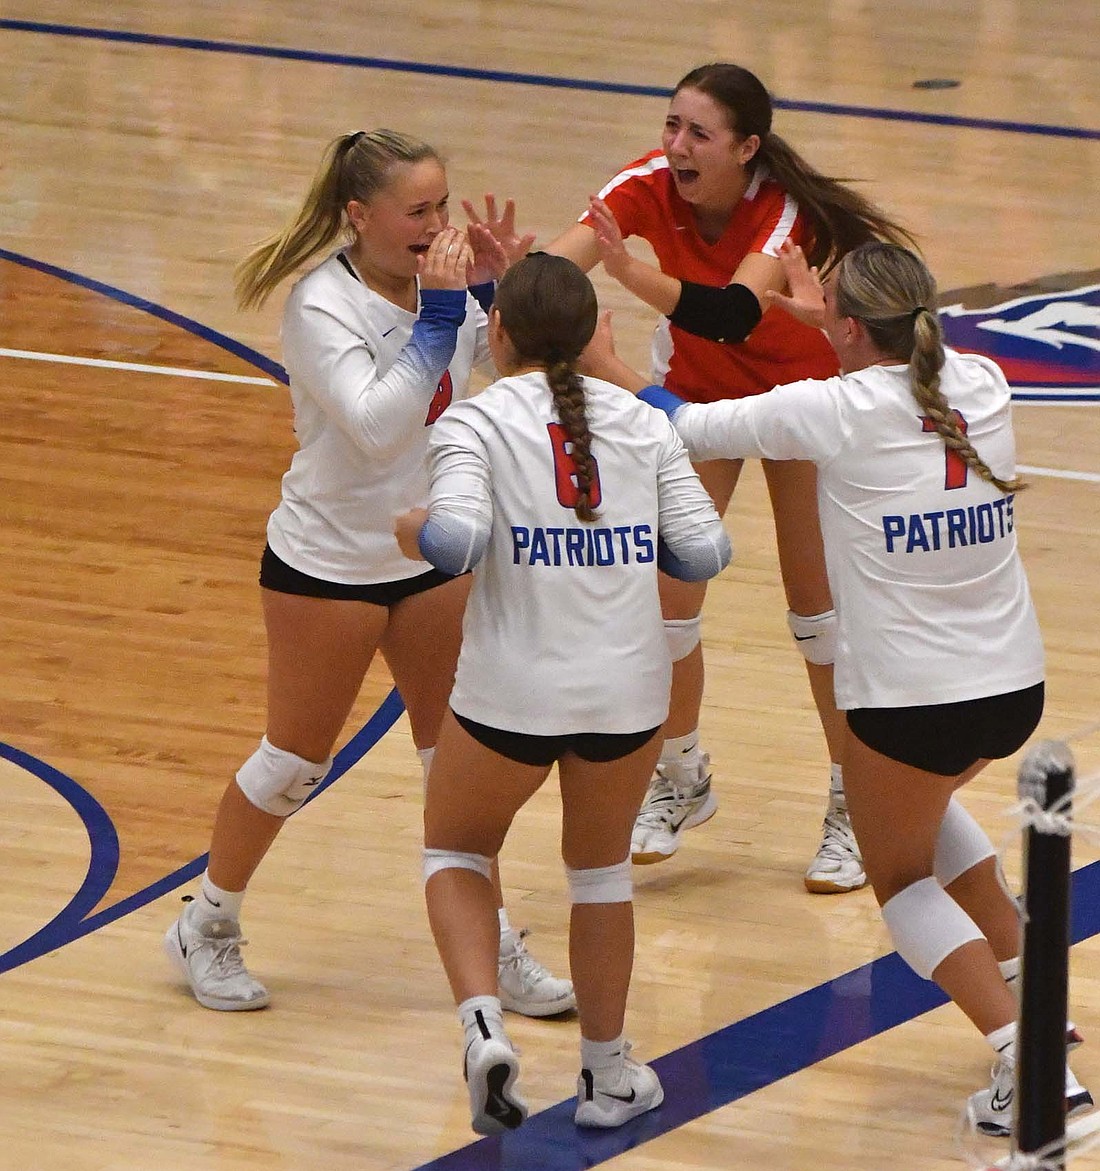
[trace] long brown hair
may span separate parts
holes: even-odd
[[[825,271],[856,246],[872,239],[884,239],[900,245],[917,246],[913,235],[842,180],[823,175],[797,153],[783,138],[771,131],[773,109],[770,94],[757,77],[748,70],[734,64],[719,62],[699,66],[681,78],[674,92],[692,88],[706,95],[726,110],[731,131],[743,138],[756,134],[761,145],[748,166],[764,165],[779,186],[795,199],[811,224],[813,243],[806,251],[809,263]]]
[[[594,334],[598,315],[597,297],[590,280],[576,264],[566,258],[545,253],[532,253],[508,269],[497,287],[494,305],[500,316],[500,322],[521,363],[545,367],[557,414],[572,444],[572,458],[576,468],[578,492],[575,513],[580,520],[590,522],[598,518],[591,504],[595,476],[583,384],[575,366],[577,359]]]
[[[934,309],[937,295],[935,280],[921,260],[912,251],[893,244],[875,241],[861,245],[845,255],[838,264],[835,279],[836,310],[839,315],[861,320],[872,341],[883,353],[908,363],[912,393],[924,416],[930,419],[945,445],[981,477],[1006,493],[1020,491],[1027,485],[1015,477],[1006,481],[996,476],[977,453],[940,389],[940,375],[945,359],[941,323]]]
[[[235,283],[237,302],[241,308],[260,307],[279,283],[342,235],[351,236],[346,210],[349,200],[367,202],[386,184],[390,170],[396,163],[411,163],[440,157],[432,147],[414,137],[386,129],[342,135],[329,143],[301,208],[282,230],[255,247],[236,268]]]

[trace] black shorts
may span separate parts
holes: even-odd
[[[276,555],[268,544],[262,556],[259,579],[260,586],[273,591],[293,595],[365,602],[386,607],[391,606],[404,599],[453,580],[452,576],[434,569],[413,577],[392,582],[368,584],[332,583],[303,573],[289,566]]]
[[[880,754],[911,767],[943,776],[958,776],[979,760],[1004,758],[1017,751],[1033,733],[1043,712],[1045,687],[1041,682],[1029,688],[1000,695],[953,703],[907,707],[854,709],[846,712],[849,728],[859,740]]]
[[[532,735],[496,729],[465,718],[452,710],[457,721],[466,732],[481,744],[502,756],[525,765],[548,767],[564,755],[571,752],[587,762],[607,763],[629,755],[642,747],[659,731],[661,725],[644,731],[626,734],[608,734],[584,733],[550,736]]]

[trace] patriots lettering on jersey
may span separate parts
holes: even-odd
[[[512,526],[513,565],[532,565],[589,567],[649,563],[655,561],[655,545],[652,528],[647,524],[608,527],[575,526],[571,527]]]
[[[991,502],[973,506],[905,515],[884,515],[881,520],[887,553],[918,553],[960,548],[987,543],[1007,537],[1014,530],[1013,506],[1014,496],[1010,494]]]

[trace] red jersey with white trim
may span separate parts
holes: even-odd
[[[728,286],[742,260],[754,251],[776,257],[785,239],[806,246],[810,237],[809,226],[794,200],[760,166],[719,240],[711,245],[698,233],[691,205],[677,193],[665,155],[659,149],[632,163],[617,174],[599,193],[614,215],[624,237],[639,236],[652,246],[662,271],[678,279],[719,287]],[[782,309],[766,308],[761,321],[743,343],[720,343],[689,334],[662,317],[653,341],[653,372],[657,380],[689,401],[704,402],[760,394],[779,384],[810,378],[827,378],[838,373],[837,359],[821,331],[801,324]]]

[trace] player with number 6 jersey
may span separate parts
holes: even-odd
[[[677,435],[640,402],[616,386],[588,377],[583,383],[594,467],[593,505],[599,519],[583,525],[571,514],[577,491],[569,441],[562,428],[544,374],[530,373],[500,380],[474,398],[457,405],[435,426],[429,445],[433,479],[432,509],[459,497],[467,510],[478,500],[476,548],[485,546],[467,608],[452,709],[482,723],[544,736],[576,732],[623,733],[660,725],[667,713],[671,663],[659,613],[656,567],[697,554],[710,577],[722,561],[726,538]],[[458,573],[470,567],[466,556],[448,569]]]
[[[513,818],[557,763],[562,800],[562,851],[571,899],[570,960],[582,1030],[575,1122],[580,1126],[615,1127],[660,1104],[664,1093],[655,1071],[630,1059],[623,1031],[634,944],[630,842],[632,827],[659,750],[657,734],[667,714],[672,660],[664,638],[657,583],[658,565],[680,578],[702,581],[722,571],[732,552],[723,524],[670,424],[621,388],[580,373],[578,364],[598,322],[595,290],[580,269],[566,258],[539,253],[518,262],[503,276],[490,317],[489,344],[501,379],[473,399],[457,404],[436,424],[429,446],[431,493],[429,508],[400,516],[396,529],[403,548],[451,574],[475,569],[456,680],[429,779],[425,815],[425,890],[429,917],[465,1035],[464,1069],[475,1132],[494,1135],[521,1125],[528,1109],[516,1086],[519,1069],[494,990],[493,929],[489,860],[499,850]]]

